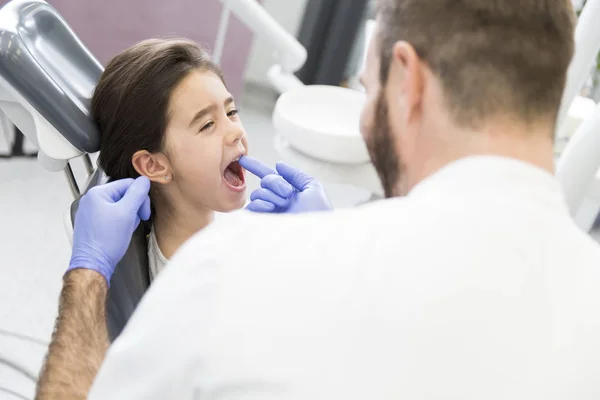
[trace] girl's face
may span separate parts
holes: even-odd
[[[171,201],[186,202],[182,206],[202,207],[221,212],[231,211],[242,207],[246,200],[245,191],[246,187],[244,171],[236,161],[243,155],[247,154],[247,138],[236,108],[234,100],[219,77],[210,71],[197,70],[189,73],[173,92],[170,99],[168,122],[165,138],[165,153],[168,160],[165,178],[165,193]]]

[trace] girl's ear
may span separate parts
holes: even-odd
[[[133,155],[132,160],[132,165],[139,174],[148,177],[153,182],[165,184],[170,182],[172,178],[172,168],[168,159],[163,153],[151,153],[145,150],[140,150]]]

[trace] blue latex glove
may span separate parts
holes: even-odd
[[[322,186],[317,180],[303,172],[283,162],[276,163],[276,171],[251,157],[244,156],[239,159],[239,164],[248,171],[261,178],[261,188],[253,191],[250,198],[251,202],[246,208],[252,212],[275,213],[296,213],[312,211],[331,210],[332,206]]]
[[[75,220],[74,226],[72,254],[68,270],[83,268],[97,271],[105,278],[109,287],[111,277],[117,264],[123,257],[128,247],[134,232],[141,220],[148,220],[150,216],[150,201],[149,197],[150,181],[145,176],[135,179],[125,179],[98,186],[91,189],[81,198]]]

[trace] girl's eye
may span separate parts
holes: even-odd
[[[214,124],[215,123],[211,121],[211,122],[208,123],[203,126],[200,131],[201,131],[201,132],[211,128]]]
[[[236,109],[234,109],[230,111],[227,115],[230,117],[234,116],[238,114],[238,110]]]

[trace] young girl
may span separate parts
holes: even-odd
[[[242,207],[246,201],[244,171],[236,161],[247,152],[247,137],[236,108],[234,99],[226,88],[221,71],[210,59],[209,55],[191,41],[182,39],[152,39],[139,43],[116,56],[107,66],[95,90],[92,100],[92,115],[101,132],[100,167],[113,180],[144,175],[151,179],[152,225],[148,238],[148,254],[151,279],[155,278],[171,256],[186,240],[213,220],[214,212],[228,212]]]

